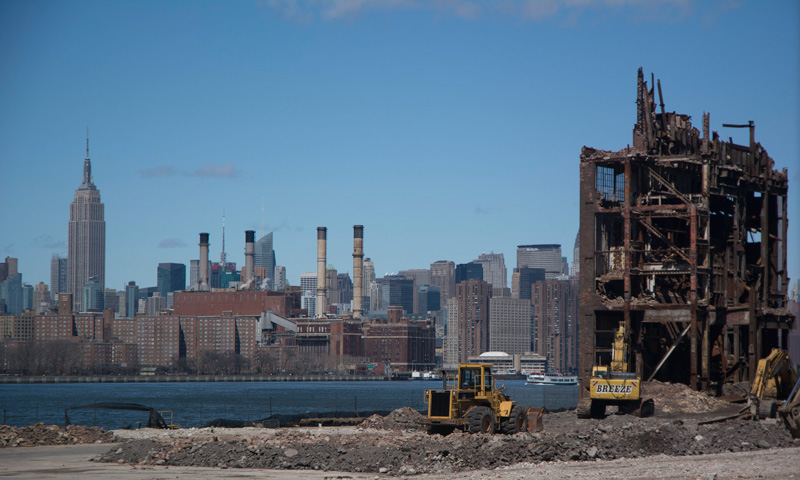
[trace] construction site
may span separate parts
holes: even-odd
[[[750,145],[739,145],[710,130],[710,115],[704,112],[702,132],[693,127],[689,115],[666,112],[659,80],[647,81],[639,68],[633,145],[615,152],[584,147],[580,156],[580,247],[579,356],[580,379],[578,408],[552,412],[516,404],[492,376],[490,364],[463,364],[452,378],[444,377],[441,389],[424,391],[427,414],[406,406],[384,415],[341,417],[335,414],[242,423],[245,429],[219,423],[191,429],[156,421],[162,428],[119,429],[111,432],[89,427],[36,425],[0,428],[0,475],[31,479],[79,472],[80,478],[202,478],[235,477],[332,479],[425,478],[432,480],[494,478],[596,478],[598,473],[615,478],[793,478],[800,467],[800,387],[785,351],[795,319],[789,310],[787,260],[787,170],[775,171],[773,161],[755,138],[755,123],[723,124],[723,128],[748,128]],[[363,226],[354,226],[354,274],[362,284]],[[326,228],[318,228],[318,279],[323,286],[326,261]],[[252,232],[246,233],[247,280],[252,279]],[[207,264],[207,234],[201,234],[201,265]],[[43,447],[22,456],[19,449],[2,447]],[[316,289],[319,304],[325,304],[325,288]],[[587,398],[591,404],[583,413],[581,405]]]
[[[660,80],[647,81],[639,68],[636,97],[636,118],[630,146],[613,152],[584,146],[580,155],[580,234],[579,368],[584,392],[594,365],[610,364],[614,332],[623,324],[631,342],[626,361],[639,379],[683,383],[697,390],[720,393],[725,382],[753,381],[758,362],[775,348],[785,349],[794,320],[787,307],[789,284],[787,269],[787,170],[775,171],[773,159],[756,139],[754,122],[721,125],[725,129],[749,129],[749,145],[739,145],[710,129],[710,113],[703,113],[702,132],[693,126],[689,115],[666,111]]]

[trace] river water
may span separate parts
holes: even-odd
[[[332,412],[344,416],[362,415],[374,411],[388,411],[408,406],[421,411],[425,410],[424,390],[441,388],[442,381],[362,382],[342,382],[185,383],[175,384],[154,383],[90,384],[56,384],[0,385],[0,406],[5,424],[17,426],[29,425],[38,422],[61,425],[65,424],[65,409],[78,406],[103,402],[125,402],[145,405],[160,411],[171,411],[173,422],[184,427],[198,427],[218,418],[247,421],[267,418],[271,415],[297,415],[315,412]],[[525,385],[523,380],[498,381],[516,402],[526,407],[543,407],[552,410],[576,407],[578,399],[578,386],[539,386]],[[114,429],[145,426],[148,418],[147,412],[91,409],[70,409],[68,413],[71,423]]]

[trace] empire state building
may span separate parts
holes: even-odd
[[[84,286],[91,277],[97,277],[102,290],[105,286],[105,233],[104,206],[100,199],[100,194],[93,182],[91,172],[91,165],[89,157],[89,143],[87,138],[86,158],[84,162],[82,183],[75,192],[73,201],[70,206],[70,216],[68,234],[67,276],[68,292],[73,295],[74,311],[85,311],[83,303],[83,292]]]

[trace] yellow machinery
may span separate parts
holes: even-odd
[[[787,351],[773,348],[770,354],[758,362],[757,368],[750,392],[749,401],[751,413],[761,418],[775,418],[781,400],[785,400],[789,398],[797,380],[796,375],[791,365],[791,361]]]
[[[428,415],[421,422],[428,426],[429,433],[448,433],[457,428],[472,433],[493,433],[497,431],[507,434],[513,434],[525,430],[527,419],[524,409],[497,388],[492,377],[491,364],[459,364],[457,374],[449,375],[443,372],[443,388],[439,390],[430,390],[425,392],[425,402],[428,406]]]
[[[615,335],[613,346],[612,360],[609,366],[597,365],[593,366],[588,395],[580,399],[576,410],[579,418],[600,418],[605,415],[606,405],[616,405],[621,413],[630,413],[640,416],[648,416],[654,414],[654,403],[652,399],[642,400],[640,395],[641,379],[634,373],[628,372],[628,343],[624,325],[621,325]]]
[[[800,438],[800,378],[798,378],[792,390],[783,404],[779,406],[778,413],[782,419],[787,428],[790,432],[793,438]]]

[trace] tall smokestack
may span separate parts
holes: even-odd
[[[208,270],[209,246],[209,233],[200,233],[200,241],[199,245],[200,249],[199,270],[199,281],[198,290],[205,291],[209,290],[209,274]]]
[[[243,283],[247,289],[253,289],[254,277],[254,241],[255,231],[251,230],[247,230],[245,233],[245,277]]]
[[[327,306],[326,289],[326,249],[327,227],[317,227],[317,290],[315,310],[316,309],[316,318],[324,318]]]
[[[354,238],[353,269],[354,274],[353,283],[353,317],[358,318],[363,315],[362,306],[362,302],[363,294],[362,290],[363,284],[363,225],[354,225]]]

